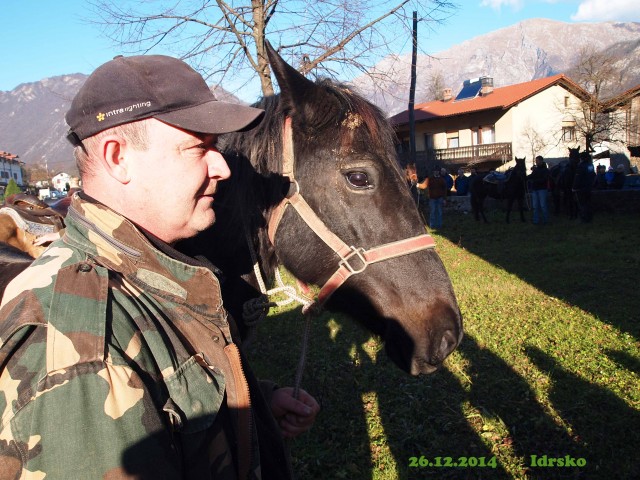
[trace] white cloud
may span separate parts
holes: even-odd
[[[575,21],[623,21],[627,22],[640,20],[640,11],[637,0],[585,0],[580,4],[576,13],[570,17]]]
[[[509,6],[516,10],[520,10],[523,6],[523,0],[482,0],[480,6],[485,7],[490,7],[495,10],[500,10],[502,6]]]

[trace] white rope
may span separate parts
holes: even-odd
[[[296,302],[304,306],[310,305],[312,301],[304,296],[299,294],[294,286],[285,284],[281,276],[279,268],[276,268],[275,273],[276,282],[278,286],[271,289],[267,290],[262,276],[258,262],[254,263],[254,272],[260,288],[261,293],[266,295],[270,298],[275,295],[282,294],[287,298],[273,302],[278,306],[284,306]]]

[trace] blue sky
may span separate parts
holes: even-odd
[[[103,37],[99,28],[88,23],[87,0],[0,0],[0,9],[3,21],[0,31],[0,91],[8,91],[23,83],[37,81],[46,77],[74,73],[90,73],[98,66],[121,52],[119,48]],[[548,18],[566,22],[640,21],[640,9],[634,0],[453,0],[461,7],[442,25],[434,26],[435,31],[422,25],[419,29],[419,45],[428,53],[437,53],[473,37],[532,18]],[[117,4],[124,4],[129,0],[119,0]],[[410,40],[405,47],[410,49]]]

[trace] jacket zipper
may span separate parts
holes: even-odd
[[[81,224],[89,230],[94,232],[109,244],[127,255],[131,257],[138,258],[142,257],[140,251],[136,250],[121,242],[115,239],[94,224],[72,207],[68,209],[67,215],[71,216],[74,220]]]

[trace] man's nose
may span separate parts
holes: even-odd
[[[230,170],[226,161],[223,156],[219,151],[215,150],[210,150],[207,155],[208,169],[208,173],[210,178],[214,178],[219,180],[223,180],[229,178],[231,174]]]

